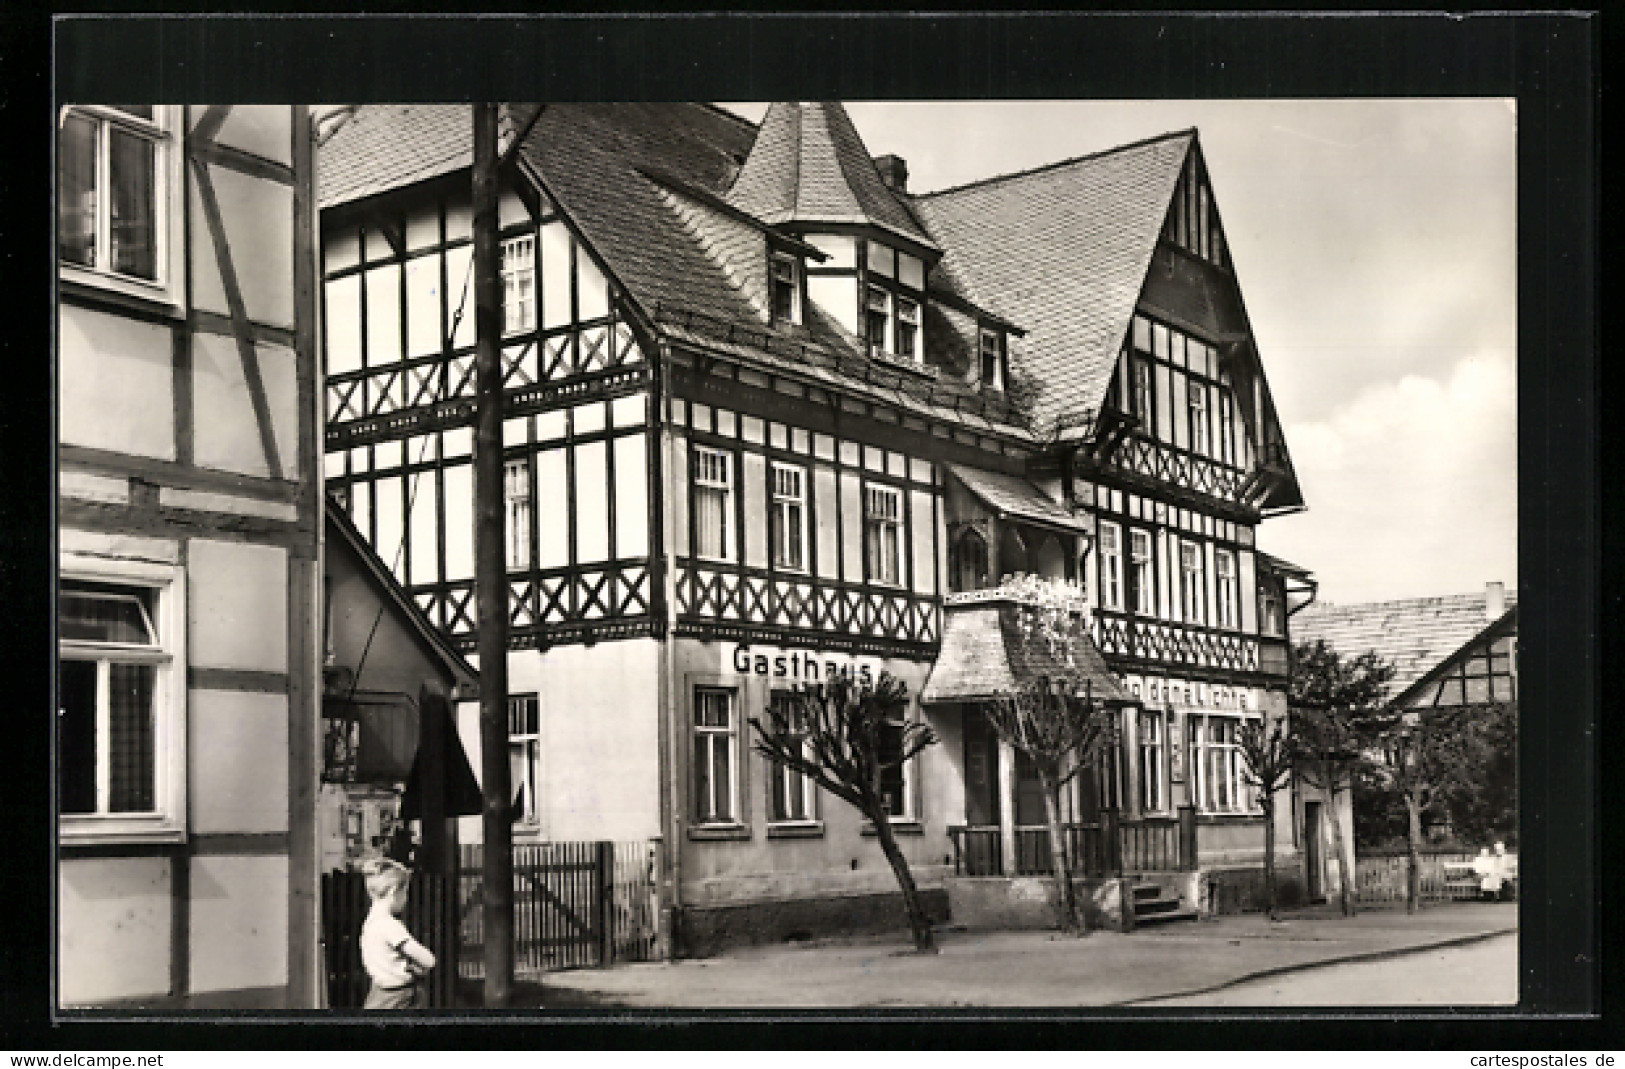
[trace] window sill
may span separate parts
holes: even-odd
[[[751,836],[750,826],[735,824],[728,825],[716,824],[692,826],[687,829],[687,837],[693,841],[730,841],[749,840]]]
[[[894,818],[890,823],[894,835],[917,836],[924,836],[924,827],[917,818],[907,817]],[[873,837],[878,834],[874,824],[866,821],[862,827],[861,834],[865,837]]]
[[[776,839],[802,839],[823,838],[825,831],[823,821],[808,821],[806,822],[790,822],[771,824],[767,825],[767,838],[771,840]]]
[[[64,846],[97,846],[127,844],[177,844],[186,842],[186,831],[182,826],[161,819],[73,817],[63,816],[59,823],[59,841]]]
[[[63,264],[59,274],[59,295],[74,303],[97,305],[119,312],[132,312],[148,318],[164,321],[177,321],[185,319],[185,310],[179,298],[168,288],[119,279]]]

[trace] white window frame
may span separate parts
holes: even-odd
[[[865,327],[868,333],[868,345],[871,355],[891,356],[894,351],[892,347],[893,310],[891,293],[882,287],[869,284],[866,289],[863,310]],[[871,324],[871,315],[879,315],[881,319],[877,336]]]
[[[770,508],[773,514],[769,518],[770,561],[774,569],[805,574],[809,571],[808,554],[807,478],[806,467],[776,462],[770,463]],[[789,543],[781,546],[772,536],[777,517],[777,530],[783,531],[786,539],[794,531],[799,560],[791,560],[788,553]]]
[[[1191,451],[1204,456],[1212,455],[1211,428],[1209,418],[1208,389],[1205,383],[1192,377],[1187,377],[1187,403],[1189,416]]]
[[[515,764],[515,749],[519,750],[519,765],[521,772],[518,782],[509,785],[523,790],[524,806],[519,815],[519,823],[528,828],[537,829],[541,827],[541,805],[540,794],[543,772],[542,764],[543,750],[541,743],[541,713],[539,695],[535,693],[509,695],[508,700],[509,734],[508,741],[510,768]],[[515,730],[528,726],[515,717],[528,702],[534,713],[534,730]]]
[[[904,536],[903,494],[900,488],[878,483],[864,483],[863,543],[866,578],[870,584],[891,587],[902,587],[906,585],[906,570]],[[896,574],[893,578],[876,575],[872,564],[885,558],[883,553],[877,553],[871,546],[871,539],[889,539],[893,548]],[[881,500],[890,500],[896,507],[889,515],[876,507]]]
[[[769,795],[767,813],[768,821],[771,826],[811,826],[819,823],[818,786],[813,779],[777,761],[769,761]],[[796,817],[780,817],[774,815],[781,801],[788,801],[798,794],[803,815]],[[793,692],[784,690],[770,692],[768,699],[770,705],[776,701],[793,700]],[[810,756],[811,752],[810,740],[803,737],[803,753]]]
[[[691,757],[696,757],[701,750],[700,741],[705,740],[706,769],[712,770],[716,768],[715,753],[718,746],[726,746],[726,764],[728,775],[725,799],[719,796],[718,785],[713,777],[710,782],[709,813],[699,812],[697,788],[698,776],[696,768],[691,767],[690,808],[694,827],[736,827],[742,824],[741,807],[739,747],[738,743],[739,691],[734,688],[710,685],[698,685],[692,689],[690,727],[694,743],[690,750]],[[727,723],[721,727],[700,725],[701,696],[714,696],[726,701]],[[726,809],[722,810],[718,804],[725,801]]]
[[[902,779],[901,789],[902,811],[897,813],[888,813],[888,820],[893,823],[917,823],[919,818],[916,800],[915,761],[919,755],[901,762],[900,770]],[[910,705],[894,723],[901,724],[904,728],[912,721],[914,714],[914,707],[911,700]]]
[[[770,268],[770,307],[775,320],[799,325],[802,321],[802,306],[800,276],[800,263],[797,258],[788,254],[774,252],[771,257]],[[791,297],[788,316],[779,316],[777,295],[781,286],[788,286]]]
[[[1163,710],[1142,708],[1137,715],[1136,735],[1139,806],[1143,814],[1165,813],[1168,809],[1167,784],[1168,759],[1167,718]],[[1154,732],[1147,733],[1147,725],[1155,726]]]
[[[1155,614],[1156,599],[1153,539],[1149,531],[1136,528],[1129,531],[1129,567],[1133,571],[1135,604],[1132,611],[1139,615],[1147,616]],[[1139,551],[1142,544],[1144,548],[1143,554]]]
[[[1003,354],[1002,336],[998,331],[984,327],[979,329],[979,374],[982,385],[995,389],[1004,389]],[[993,374],[988,374],[990,360]]]
[[[533,557],[532,523],[534,514],[531,457],[506,460],[503,465],[504,483],[504,504],[506,568],[510,571],[526,571],[531,568]]]
[[[1271,637],[1284,637],[1285,631],[1284,597],[1278,596],[1274,584],[1267,580],[1261,579],[1258,585],[1259,625],[1260,634]]]
[[[499,252],[503,308],[503,336],[508,336],[532,331],[536,328],[538,296],[536,262],[536,237],[534,233],[527,233],[501,240]],[[523,283],[529,281],[528,297],[523,291]]]
[[[156,667],[153,690],[154,728],[154,811],[150,813],[120,813],[60,814],[58,824],[61,841],[88,845],[133,842],[185,842],[186,836],[187,760],[185,654],[186,646],[186,578],[184,568],[172,565],[63,554],[60,572],[62,581],[112,584],[152,591],[154,603],[151,619],[157,634],[156,648],[69,640],[59,640],[58,651],[62,659],[151,664]]]
[[[1248,784],[1244,773],[1245,765],[1239,742],[1239,731],[1246,721],[1260,718],[1223,714],[1192,713],[1188,716],[1193,737],[1192,758],[1192,774],[1193,794],[1200,813],[1221,815],[1243,815],[1257,813],[1261,809],[1256,791]],[[1228,728],[1229,739],[1211,737],[1216,727],[1222,736]],[[1210,788],[1217,778],[1218,786],[1210,800]]]
[[[898,295],[892,298],[894,313],[892,318],[893,350],[898,359],[920,363],[924,362],[923,341],[920,322],[920,303],[915,299]],[[903,341],[907,336],[911,351],[903,353]]]
[[[722,543],[720,555],[704,552],[699,543],[699,529],[695,528],[695,558],[726,562],[734,560],[737,541],[733,493],[733,454],[728,450],[699,445],[693,447],[693,483],[695,498],[693,507],[697,514],[699,495],[703,492],[719,493],[722,501]]]
[[[151,280],[115,273],[109,269],[64,263],[58,256],[59,279],[166,305],[173,314],[183,311],[185,267],[183,228],[185,191],[181,106],[155,104],[152,122],[108,106],[66,105],[59,110],[59,135],[70,115],[77,115],[97,121],[96,182],[98,191],[96,244],[99,261],[109,260],[110,214],[111,128],[117,126],[154,143],[155,266],[158,278]],[[58,167],[56,194],[60,198],[60,171]]]
[[[1181,582],[1181,604],[1184,622],[1201,625],[1205,622],[1205,611],[1203,589],[1205,579],[1201,544],[1181,538],[1178,542],[1179,547]]]
[[[1221,388],[1220,393],[1220,461],[1230,465],[1236,465],[1235,420],[1235,402],[1229,391]]]
[[[1237,596],[1238,586],[1237,560],[1233,551],[1225,548],[1216,548],[1214,557],[1215,567],[1217,626],[1232,629],[1239,627],[1238,600]]]
[[[1123,610],[1123,568],[1121,526],[1115,522],[1101,521],[1099,529],[1101,585],[1101,607],[1113,610]]]

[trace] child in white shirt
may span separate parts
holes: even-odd
[[[371,987],[363,1008],[380,1010],[418,1008],[425,1006],[424,993],[418,981],[433,968],[436,956],[413,937],[399,918],[406,905],[410,870],[397,862],[387,859],[374,859],[365,865],[366,884],[372,904],[362,928],[360,943],[363,964],[371,980]]]

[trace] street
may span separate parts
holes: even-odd
[[[1420,951],[1374,961],[1327,965],[1240,984],[1202,995],[1154,1000],[1143,1004],[1158,1007],[1378,1006],[1509,1005],[1517,1002],[1517,935],[1506,934],[1464,946]]]

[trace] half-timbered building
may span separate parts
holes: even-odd
[[[58,276],[59,593],[55,784],[58,824],[56,996],[62,1007],[136,1005],[186,1007],[314,1007],[317,964],[314,800],[318,746],[321,491],[313,156],[310,118],[302,106],[70,106],[62,108],[58,129]]]
[[[1194,130],[941,193],[911,196],[903,159],[871,156],[841,105],[773,104],[759,126],[698,103],[509,107],[500,203],[512,758],[522,838],[660,840],[662,894],[681,950],[889,917],[896,885],[859,816],[752,752],[749,722],[790,687],[839,673],[898,676],[941,739],[885,784],[905,854],[940,908],[948,878],[1020,872],[1037,819],[1030,775],[988,732],[972,695],[939,682],[973,676],[945,658],[990,655],[1008,578],[1029,574],[1067,585],[1090,615],[1094,643],[1131,701],[1114,747],[1076,786],[1067,815],[1082,825],[1106,811],[1148,843],[1186,831],[1192,867],[1258,866],[1263,831],[1237,762],[1234,730],[1242,718],[1283,715],[1289,597],[1308,589],[1308,573],[1256,550],[1260,520],[1302,506]],[[473,343],[467,107],[362,106],[339,120],[320,148],[328,485],[428,617],[464,650],[473,650]]]

